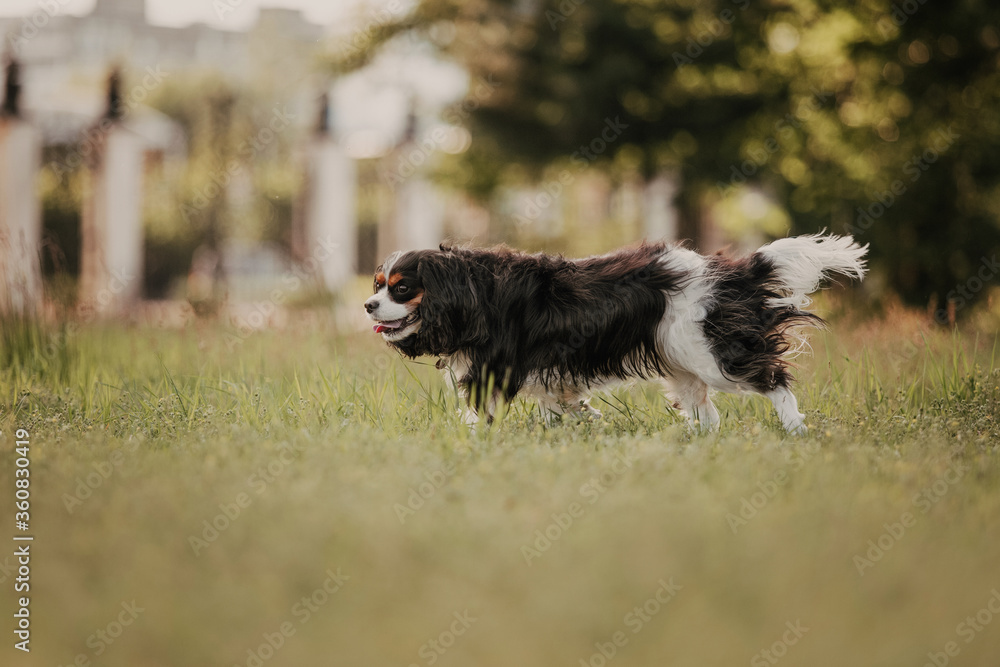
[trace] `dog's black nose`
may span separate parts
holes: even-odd
[[[365,302],[364,306],[367,312],[371,313],[378,308],[378,303],[370,300]]]

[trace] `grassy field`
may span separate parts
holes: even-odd
[[[0,553],[6,635],[0,663],[34,665],[220,666],[639,665],[997,665],[1000,646],[1000,602],[1000,370],[996,335],[983,326],[956,333],[900,311],[880,320],[835,319],[832,333],[813,336],[814,356],[801,361],[799,395],[811,429],[807,438],[786,438],[764,400],[721,396],[722,431],[692,436],[649,384],[598,395],[604,421],[545,425],[533,405],[516,401],[494,429],[470,434],[430,362],[405,363],[370,333],[335,334],[322,319],[295,319],[286,330],[246,335],[220,325],[193,326],[181,331],[90,327],[46,335],[6,326],[0,386],[0,510],[13,536],[14,430],[31,431],[32,633],[30,657],[13,650],[11,548]]]

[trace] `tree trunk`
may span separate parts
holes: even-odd
[[[677,231],[679,240],[688,240],[693,249],[700,250],[704,240],[703,230],[704,214],[702,204],[701,189],[696,181],[692,180],[687,173],[682,172],[681,180],[678,192],[674,200],[678,213],[678,220]]]

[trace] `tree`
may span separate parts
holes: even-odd
[[[400,31],[417,31],[469,70],[471,77],[496,83],[488,97],[474,100],[476,86],[470,87],[468,126],[476,140],[464,159],[486,175],[472,182],[487,192],[500,173],[483,167],[515,162],[535,169],[567,156],[601,165],[620,158],[633,159],[647,177],[664,168],[678,171],[682,185],[678,199],[682,235],[698,241],[699,221],[706,207],[751,185],[761,188],[790,212],[794,231],[848,231],[871,243],[873,263],[892,287],[912,303],[951,299],[958,308],[968,300],[957,291],[1000,246],[997,212],[1000,201],[1000,86],[997,77],[1000,11],[985,0],[968,0],[959,9],[916,0],[860,2],[713,0],[695,3],[687,0],[545,0],[536,4],[498,0],[422,0],[410,16],[372,32],[369,49],[346,66],[356,66]],[[617,139],[595,152],[608,121],[626,126]]]

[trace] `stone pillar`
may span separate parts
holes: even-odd
[[[33,316],[41,305],[42,287],[40,264],[41,216],[35,183],[40,164],[40,140],[37,131],[22,120],[15,118],[2,118],[0,122],[0,315],[18,314],[27,317]]]
[[[121,315],[140,298],[143,266],[143,233],[141,212],[144,160],[143,140],[121,124],[117,87],[117,75],[112,75],[108,112],[98,126],[99,136],[86,175],[82,216],[82,238],[81,271],[78,302],[101,316]]]
[[[30,318],[37,314],[42,301],[42,285],[40,265],[41,214],[37,196],[36,179],[40,165],[41,140],[38,131],[19,117],[18,100],[20,88],[17,62],[13,60],[8,63],[3,107],[0,111],[0,317],[15,315]]]
[[[418,173],[413,175],[397,186],[395,193],[395,206],[394,221],[397,250],[432,249],[438,248],[443,239],[443,206],[433,185]]]
[[[395,177],[392,181],[392,195],[394,199],[391,217],[379,228],[379,262],[390,252],[398,250],[405,251],[417,249],[436,249],[443,239],[444,221],[443,205],[433,185],[423,176],[422,169],[430,160],[429,150],[417,142],[418,124],[415,112],[410,111],[403,139],[394,152],[392,160],[396,167]]]
[[[307,148],[308,164],[304,227],[304,232],[296,244],[296,256],[309,267],[316,266],[318,277],[325,288],[332,292],[342,289],[357,272],[357,214],[356,210],[357,170],[353,159],[349,157],[329,131],[328,103],[325,96],[315,139]]]
[[[667,172],[661,172],[646,184],[643,195],[644,223],[644,237],[650,241],[666,241],[671,242],[677,240],[678,234],[678,215],[674,202],[678,189],[677,175]]]

